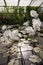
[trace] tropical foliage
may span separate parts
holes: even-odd
[[[20,7],[20,5],[17,9],[17,7],[6,7],[8,8],[4,7],[5,8],[1,11],[3,12],[0,12],[0,16],[1,14],[0,19],[0,24],[19,24],[17,23],[21,24],[26,21],[29,20],[30,21],[30,25],[32,25],[32,17],[30,15],[30,11],[33,10],[34,10],[38,12],[38,8],[40,7],[33,7],[27,6],[26,8],[26,12],[24,11],[25,7]],[[43,13],[39,13],[39,17],[43,22]]]

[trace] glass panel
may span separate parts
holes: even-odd
[[[34,3],[31,4],[31,6],[40,6],[40,5],[43,1],[43,0],[35,0]]]
[[[20,0],[19,6],[29,6],[29,3],[32,1],[30,0]]]
[[[9,13],[13,13],[14,12],[14,8],[12,7],[8,7],[8,9]]]
[[[42,8],[43,6],[43,2],[41,6]]]
[[[7,5],[10,6],[17,6],[18,0],[6,0]]]
[[[0,7],[0,12],[2,12],[4,8],[5,7]]]
[[[0,0],[0,6],[4,6],[5,5],[3,0]]]

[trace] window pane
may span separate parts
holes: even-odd
[[[42,8],[43,6],[43,2],[41,6]]]
[[[0,12],[2,12],[4,8],[5,7],[0,7]]]
[[[0,0],[0,6],[4,6],[5,4],[4,5],[4,0]]]
[[[10,6],[17,6],[18,0],[6,0],[7,5]]]
[[[30,0],[20,0],[19,6],[29,6],[29,3],[32,1]]]
[[[35,0],[34,3],[31,4],[31,6],[39,6],[43,1],[43,0]]]

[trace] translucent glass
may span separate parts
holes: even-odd
[[[10,6],[17,6],[18,0],[6,0],[7,5]]]
[[[43,0],[33,0],[34,1],[31,0],[20,0],[19,6],[29,6],[30,2],[32,1],[31,6],[39,6],[43,1]],[[7,4],[7,6],[17,6],[19,0],[5,0]],[[4,0],[0,0],[0,6],[4,6],[5,4],[4,5]]]
[[[30,0],[20,0],[19,6],[29,6],[29,3],[32,1]]]
[[[43,2],[41,6],[42,8],[43,6]]]
[[[4,8],[5,7],[0,7],[0,12],[2,12]]]
[[[35,0],[32,4],[31,2],[31,6],[40,6],[40,5],[43,1],[43,0]]]
[[[31,6],[38,6],[42,3],[41,7],[43,7],[43,2],[42,4],[43,0],[33,0],[34,1],[31,0],[20,0],[19,6],[29,6],[30,2],[32,1]],[[19,0],[5,0],[7,4],[7,6],[17,6]],[[2,11],[4,7],[2,6],[5,6],[4,0],[0,0],[0,13]],[[8,7],[9,12],[13,12],[14,11],[12,7],[11,9],[9,8]]]
[[[5,4],[4,5],[4,0],[0,0],[0,6],[4,6]]]

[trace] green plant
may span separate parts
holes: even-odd
[[[5,8],[3,9],[1,13],[2,13],[1,16],[2,14],[2,19],[0,19],[1,20],[2,20],[0,23],[3,24],[21,24],[26,21],[29,20],[30,22],[29,26],[30,24],[32,27],[32,17],[30,15],[30,11],[32,10],[36,10],[38,13],[38,8],[40,7],[35,7],[27,6],[26,8],[26,12],[24,12],[24,7],[20,7],[20,5],[17,9],[17,7],[7,7],[7,9]],[[42,20],[43,22],[43,13],[39,13],[39,17],[41,21]],[[8,12],[7,10],[8,8]]]

